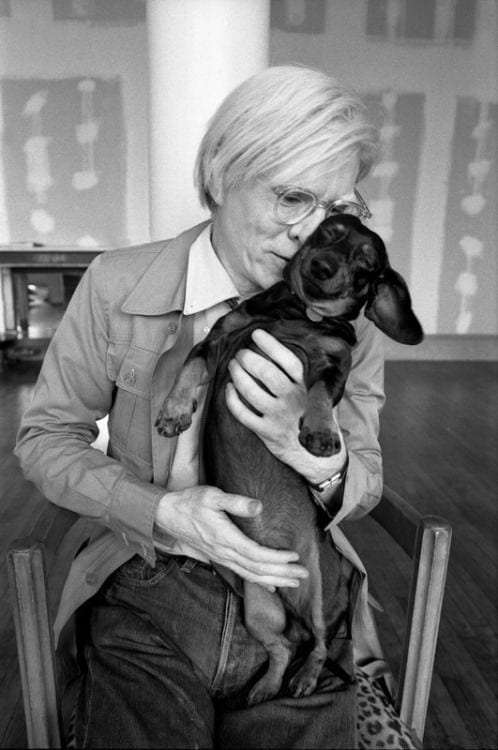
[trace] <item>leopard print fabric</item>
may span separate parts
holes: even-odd
[[[421,750],[422,746],[420,742],[414,738],[407,726],[400,719],[391,703],[380,687],[376,686],[362,671],[357,670],[356,674],[357,682],[357,723],[358,745],[359,750],[372,750],[382,748],[393,750]]]
[[[358,750],[376,750],[380,749],[397,750],[423,750],[422,744],[414,739],[410,731],[397,715],[392,705],[381,689],[375,685],[361,670],[356,669],[357,693],[357,720]],[[67,733],[66,747],[70,750],[76,750],[74,726],[75,722],[75,706],[72,713]]]

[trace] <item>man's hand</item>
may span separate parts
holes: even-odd
[[[270,334],[257,328],[252,335],[255,343],[271,360],[249,349],[241,349],[229,364],[229,369],[232,380],[226,387],[226,403],[233,416],[246,427],[259,436],[269,450],[278,458],[293,468],[312,484],[325,480],[344,467],[347,455],[343,435],[332,412],[330,416],[341,443],[340,451],[333,456],[325,458],[313,456],[298,442],[299,419],[305,411],[307,394],[303,378],[303,366],[298,357]],[[242,402],[241,397],[260,414],[255,413]]]
[[[200,553],[200,557],[225,566],[246,580],[257,583],[271,589],[275,587],[294,587],[309,574],[303,566],[296,564],[298,553],[288,550],[277,550],[261,546],[249,538],[233,523],[228,514],[248,518],[256,516],[262,511],[262,504],[257,500],[240,495],[228,494],[214,487],[198,486],[189,489],[167,493],[160,499],[155,520],[156,525],[178,540]]]

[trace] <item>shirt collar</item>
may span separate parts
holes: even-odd
[[[184,315],[191,315],[207,309],[230,298],[239,297],[237,289],[215,252],[210,239],[211,225],[209,224],[194,241],[190,249],[188,261],[184,311]]]

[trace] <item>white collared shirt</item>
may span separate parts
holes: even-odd
[[[202,340],[210,331],[215,322],[230,309],[227,300],[238,297],[239,293],[215,252],[210,239],[211,225],[208,225],[191,246],[188,261],[184,315],[194,315],[193,336],[195,344]],[[207,386],[202,386],[198,393],[198,408],[194,414],[191,427],[179,436],[177,446],[166,489],[170,491],[179,490],[195,486],[199,483],[199,456],[200,424],[207,390]]]

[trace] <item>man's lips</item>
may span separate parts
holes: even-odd
[[[289,262],[290,258],[287,257],[273,251],[272,250],[272,255],[277,259],[283,263],[285,264]]]

